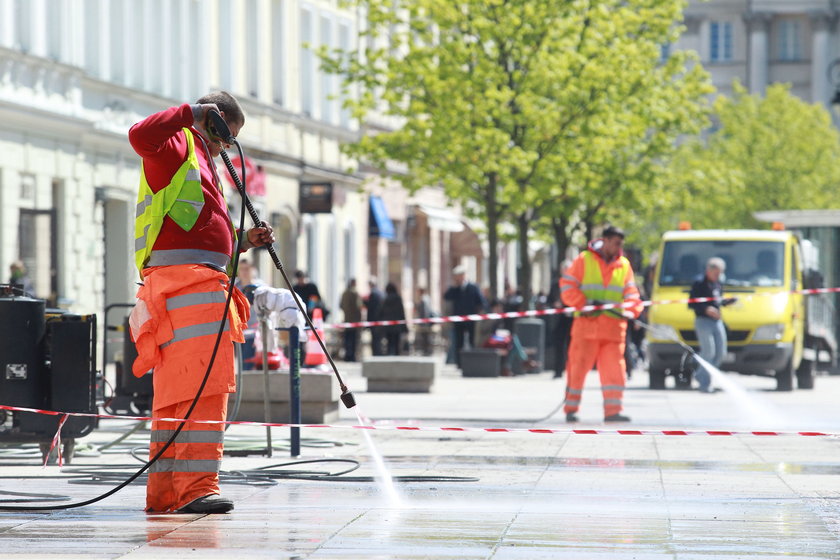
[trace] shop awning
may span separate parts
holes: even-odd
[[[465,226],[459,217],[454,213],[447,209],[419,204],[418,209],[427,216],[429,228],[437,230],[456,233],[464,230]]]
[[[369,237],[378,237],[390,240],[395,240],[396,238],[394,226],[390,218],[387,213],[384,203],[381,197],[377,196],[370,196]]]

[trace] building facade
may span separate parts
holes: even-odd
[[[331,0],[0,0],[0,272],[5,283],[11,262],[23,260],[35,285],[35,295],[77,313],[100,313],[109,305],[133,302],[138,276],[133,267],[133,225],[140,161],[126,141],[130,125],[163,108],[194,100],[211,90],[228,90],[240,100],[247,118],[239,139],[258,184],[251,197],[258,211],[276,229],[278,253],[288,274],[303,268],[319,286],[327,306],[335,312],[329,320],[342,320],[337,304],[349,278],[356,278],[363,295],[373,275],[381,287],[393,281],[401,290],[410,314],[416,286],[428,288],[437,307],[455,264],[467,264],[473,278],[485,283],[487,246],[438,189],[429,188],[410,196],[393,182],[371,178],[340,152],[340,143],[355,140],[362,130],[341,105],[339,77],[321,72],[314,50],[320,47],[357,49],[363,17]],[[300,212],[300,194],[305,185],[329,185],[332,189],[332,207],[320,213]],[[283,283],[265,251],[252,252],[263,278],[279,288]],[[229,184],[225,190],[232,213],[238,215],[238,195]]]
[[[672,48],[697,51],[703,65],[710,73],[715,86],[721,94],[731,94],[733,81],[737,79],[753,93],[762,93],[769,84],[781,82],[790,83],[792,93],[809,102],[829,105],[834,89],[833,80],[840,79],[840,73],[834,78],[829,77],[829,66],[840,54],[840,37],[837,26],[840,3],[835,0],[691,0],[685,14],[686,32]]]

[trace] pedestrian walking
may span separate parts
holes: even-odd
[[[381,310],[384,299],[384,295],[377,285],[377,278],[372,276],[369,280],[369,294],[365,299],[366,315],[366,321],[377,321],[381,320]],[[383,355],[383,331],[381,326],[370,327],[371,341],[371,351],[373,356]]]
[[[415,325],[415,350],[424,356],[428,356],[432,354],[432,347],[433,325],[429,323],[421,323]],[[416,318],[427,319],[436,317],[437,313],[433,310],[430,297],[425,288],[419,287],[417,290],[417,301],[415,302]]]
[[[453,269],[454,285],[448,288],[444,296],[445,300],[450,302],[452,307],[452,315],[467,315],[481,313],[486,309],[487,303],[478,286],[474,283],[467,280],[466,275],[466,267],[458,266]],[[466,345],[470,348],[476,347],[475,332],[475,322],[471,321],[453,323],[453,342],[455,349],[455,360],[459,367],[461,363],[460,352]]]
[[[603,400],[605,422],[630,421],[629,417],[621,414],[626,372],[624,357],[627,325],[626,319],[616,312],[596,311],[587,313],[578,313],[572,327],[567,370],[568,376],[564,409],[567,422],[576,422],[586,375],[596,364],[600,376]],[[567,306],[581,307],[588,304],[619,303],[626,301],[641,302],[630,263],[622,253],[625,234],[621,229],[611,226],[604,230],[602,238],[594,241],[575,259],[560,281],[561,298]],[[622,312],[629,317],[637,317],[641,310],[641,304]]]
[[[394,283],[387,283],[385,291],[385,297],[382,306],[380,320],[385,321],[404,321],[406,317],[402,298]],[[401,346],[401,337],[409,331],[405,323],[397,325],[390,325],[383,327],[386,344],[386,355],[399,355]]]
[[[32,281],[23,262],[19,260],[16,260],[10,266],[10,275],[9,284],[18,287],[27,295],[34,297],[34,286]]]
[[[324,320],[328,317],[329,311],[324,305],[318,288],[316,284],[310,280],[306,272],[302,270],[297,270],[294,275],[296,280],[293,288],[306,306],[308,315],[312,318],[312,312],[315,307],[321,308]]]
[[[727,351],[727,335],[721,312],[721,306],[729,305],[735,299],[723,299],[723,292],[720,280],[721,275],[725,272],[726,264],[724,260],[714,256],[707,261],[705,271],[692,285],[689,295],[689,299],[704,298],[713,298],[712,301],[690,303],[689,307],[695,312],[695,330],[700,348],[700,357],[716,368],[722,363]],[[711,372],[699,363],[693,373],[699,385],[699,391],[703,393],[713,393],[715,389],[711,388]]]
[[[218,111],[236,137],[246,120],[238,101],[225,91],[202,96],[194,105],[185,104],[153,114],[129,129],[128,138],[142,163],[135,227],[135,262],[143,281],[130,319],[131,331],[139,353],[132,370],[138,377],[153,368],[153,417],[158,418],[183,418],[192,405],[207,370],[223,317],[227,320],[206,385],[193,410],[191,419],[218,423],[187,422],[173,445],[148,470],[146,511],[174,513],[224,513],[233,509],[233,501],[219,496],[219,469],[223,452],[223,422],[226,418],[228,394],[235,391],[233,342],[243,342],[243,332],[249,317],[249,301],[235,288],[231,310],[225,308],[231,262],[237,236],[242,239],[242,250],[274,242],[273,232],[267,224],[239,233],[231,221],[214,160],[227,145],[207,133],[206,123],[209,111]],[[150,456],[156,455],[180,423],[175,421],[153,420],[151,431]]]
[[[345,322],[360,322],[362,319],[362,301],[356,288],[356,278],[349,279],[347,288],[343,293],[340,300],[340,307],[343,313]],[[345,328],[343,333],[344,351],[344,361],[353,362],[357,361],[357,351],[360,329],[352,326],[351,328]]]

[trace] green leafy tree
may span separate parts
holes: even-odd
[[[364,49],[355,53],[320,51],[325,68],[345,76],[345,93],[360,88],[361,95],[346,102],[357,117],[367,120],[374,110],[396,119],[398,127],[365,136],[345,149],[355,157],[369,161],[387,174],[396,161],[405,167],[396,177],[411,191],[429,184],[442,184],[448,196],[485,221],[490,248],[491,294],[499,294],[496,277],[499,222],[515,224],[521,259],[518,284],[528,296],[531,274],[527,242],[535,234],[569,235],[588,208],[597,216],[604,207],[645,199],[633,189],[645,189],[670,151],[676,134],[696,132],[703,123],[703,96],[712,91],[700,66],[687,69],[688,58],[682,53],[660,62],[660,45],[676,40],[685,2],[676,0],[413,0],[396,3],[391,0],[355,0],[368,17]]]
[[[822,105],[807,103],[791,94],[788,84],[771,85],[762,96],[749,94],[740,84],[735,84],[733,97],[719,97],[713,105],[718,129],[706,137],[685,144],[672,162],[669,183],[681,194],[668,201],[673,207],[663,228],[673,227],[678,219],[690,221],[695,228],[760,226],[753,216],[754,212],[764,210],[822,208],[835,204],[840,191],[840,138],[828,112]]]

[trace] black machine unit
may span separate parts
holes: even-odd
[[[8,287],[0,285],[0,404],[11,406],[66,412],[97,413],[96,392],[96,316],[71,314],[58,310],[47,309],[44,300],[18,296]],[[60,416],[29,412],[0,410],[0,442],[35,442],[44,444],[51,442],[58,428]],[[67,459],[67,443],[74,444],[74,439],[89,434],[97,426],[98,418],[69,416],[61,430]]]
[[[130,334],[129,318],[124,316],[122,324],[112,324],[109,320],[109,312],[114,309],[126,309],[133,308],[134,304],[123,304],[119,303],[106,306],[104,317],[106,331],[122,332],[122,360],[116,361],[116,377],[113,395],[105,402],[105,408],[110,414],[147,415],[151,413],[153,392],[152,372],[150,371],[141,377],[135,377],[132,372],[133,364],[137,357],[137,350]],[[103,364],[107,363],[109,358],[108,349],[109,339],[107,333],[103,345]]]

